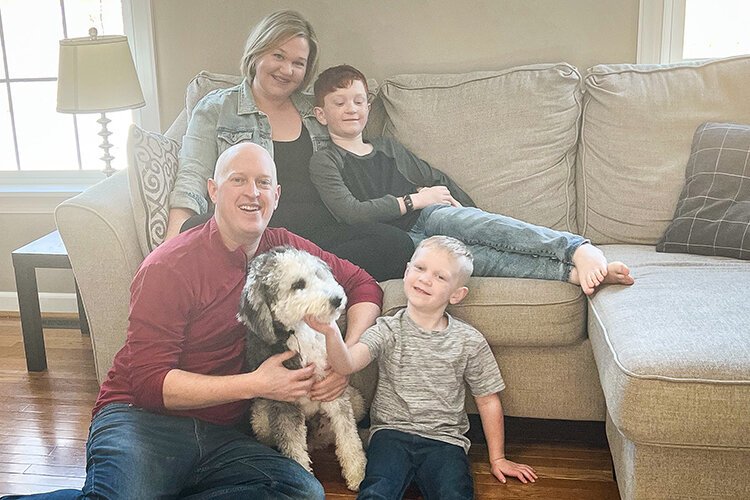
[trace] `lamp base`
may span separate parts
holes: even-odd
[[[101,125],[101,129],[98,135],[102,137],[102,143],[99,147],[104,151],[104,155],[100,159],[105,162],[105,167],[102,172],[108,177],[117,171],[111,166],[111,161],[115,158],[108,152],[113,145],[107,140],[111,133],[106,126],[112,121],[107,118],[103,111],[100,118],[96,121]]]

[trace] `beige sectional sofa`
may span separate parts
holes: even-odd
[[[470,296],[451,311],[479,328],[488,338],[508,385],[501,397],[508,416],[605,421],[621,496],[626,499],[708,498],[750,498],[750,312],[750,261],[729,258],[655,252],[654,246],[671,220],[682,188],[694,130],[705,121],[750,123],[750,57],[666,66],[600,65],[583,72],[565,63],[527,66],[490,72],[434,75],[400,75],[384,80],[377,89],[367,133],[391,135],[457,181],[482,208],[540,224],[581,233],[601,245],[609,259],[628,262],[637,281],[633,287],[606,286],[588,300],[577,287],[564,283],[502,278],[472,278]],[[144,256],[163,236],[164,198],[175,169],[175,152],[193,104],[210,89],[235,83],[236,77],[202,74],[189,84],[186,109],[163,137],[135,130],[131,139],[131,167],[57,207],[56,216],[88,314],[98,375],[101,381],[125,337],[129,281]],[[386,314],[405,304],[399,279],[384,283]],[[357,376],[356,382],[369,397],[376,383],[372,369]]]

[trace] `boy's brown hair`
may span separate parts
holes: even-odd
[[[314,84],[315,105],[319,107],[324,106],[324,97],[338,89],[348,88],[355,81],[360,81],[364,84],[365,91],[369,93],[367,82],[364,74],[352,66],[344,64],[328,68],[319,74]]]

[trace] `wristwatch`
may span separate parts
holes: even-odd
[[[410,194],[408,194],[403,197],[403,199],[407,213],[413,211],[414,209],[413,201]]]

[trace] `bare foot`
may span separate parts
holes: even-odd
[[[623,263],[618,261],[607,263],[607,272],[603,279],[599,284],[609,284],[632,285],[635,280],[630,274],[630,269]],[[569,280],[572,284],[580,285],[586,295],[590,295],[595,291],[598,286],[588,287],[591,291],[587,293],[587,288],[585,287],[580,283],[577,269],[573,268],[570,273]]]
[[[608,272],[608,268],[607,261],[602,251],[592,244],[585,243],[579,246],[575,251],[572,257],[572,261],[574,268],[571,272],[569,282],[580,285],[584,294],[591,295],[594,291],[596,287],[603,283]]]
[[[603,283],[627,285],[632,285],[635,280],[630,274],[630,270],[624,263],[617,261],[608,264],[607,268],[608,271]]]

